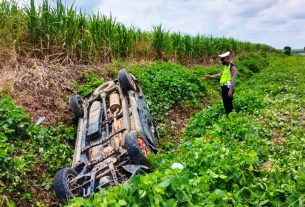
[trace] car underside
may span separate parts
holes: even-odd
[[[83,98],[77,95],[72,96],[70,104],[74,115],[78,120],[77,134],[73,159],[72,166],[67,168],[62,169],[57,172],[54,179],[54,186],[56,194],[59,200],[63,202],[72,197],[88,197],[101,188],[103,188],[125,182],[136,174],[150,170],[150,164],[147,158],[149,153],[157,153],[156,145],[158,144],[158,132],[154,126],[152,117],[150,115],[144,95],[135,77],[123,69],[119,71],[119,79],[108,81],[100,86],[91,93]]]

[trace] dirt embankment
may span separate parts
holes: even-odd
[[[105,77],[108,75],[105,70],[101,67],[91,65],[68,63],[63,63],[59,60],[57,61],[43,60],[35,58],[21,57],[14,52],[3,48],[0,51],[0,91],[11,95],[19,105],[23,106],[32,116],[35,122],[40,116],[44,116],[46,119],[43,124],[56,125],[69,122],[71,119],[71,113],[69,109],[69,98],[71,94],[76,93],[74,85],[81,82],[84,72],[91,71]]]

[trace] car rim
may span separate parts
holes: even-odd
[[[138,137],[137,140],[137,144],[139,148],[145,157],[148,155],[149,151],[149,150],[144,141],[141,137]]]
[[[69,189],[72,194],[77,195],[79,192],[79,185],[77,183],[73,182],[74,183],[70,182],[76,177],[74,175],[70,174],[68,174],[67,179],[68,187]]]

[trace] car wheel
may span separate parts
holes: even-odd
[[[132,131],[127,134],[124,139],[125,142],[124,145],[129,155],[131,162],[134,164],[144,165],[149,167],[150,165],[150,163],[147,158],[148,154],[151,152],[149,147],[144,139],[142,134],[136,131]]]
[[[83,110],[81,97],[78,95],[73,95],[70,100],[70,106],[73,113],[76,118],[82,117],[84,113],[84,110]]]
[[[125,69],[121,69],[119,72],[119,81],[121,85],[124,90],[125,91],[127,92],[131,90],[136,91],[137,89],[136,84],[133,78],[129,75]]]
[[[73,168],[63,168],[57,172],[54,178],[54,187],[55,193],[60,202],[65,203],[69,198],[76,197],[80,195],[80,189],[75,185],[73,185],[69,184],[70,181],[75,178],[78,174]]]

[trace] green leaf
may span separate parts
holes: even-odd
[[[127,205],[127,202],[124,200],[119,200],[118,203],[119,206],[123,206]]]
[[[14,202],[8,199],[6,201],[6,205],[9,207],[15,207],[16,206]]]
[[[261,201],[259,204],[260,206],[264,206],[265,204],[269,203],[269,200],[263,200],[265,201]]]
[[[248,153],[248,154],[251,159],[252,157],[252,159],[256,157],[257,155],[256,151],[252,150]]]
[[[218,176],[222,179],[227,179],[229,177],[223,174],[222,174]]]

